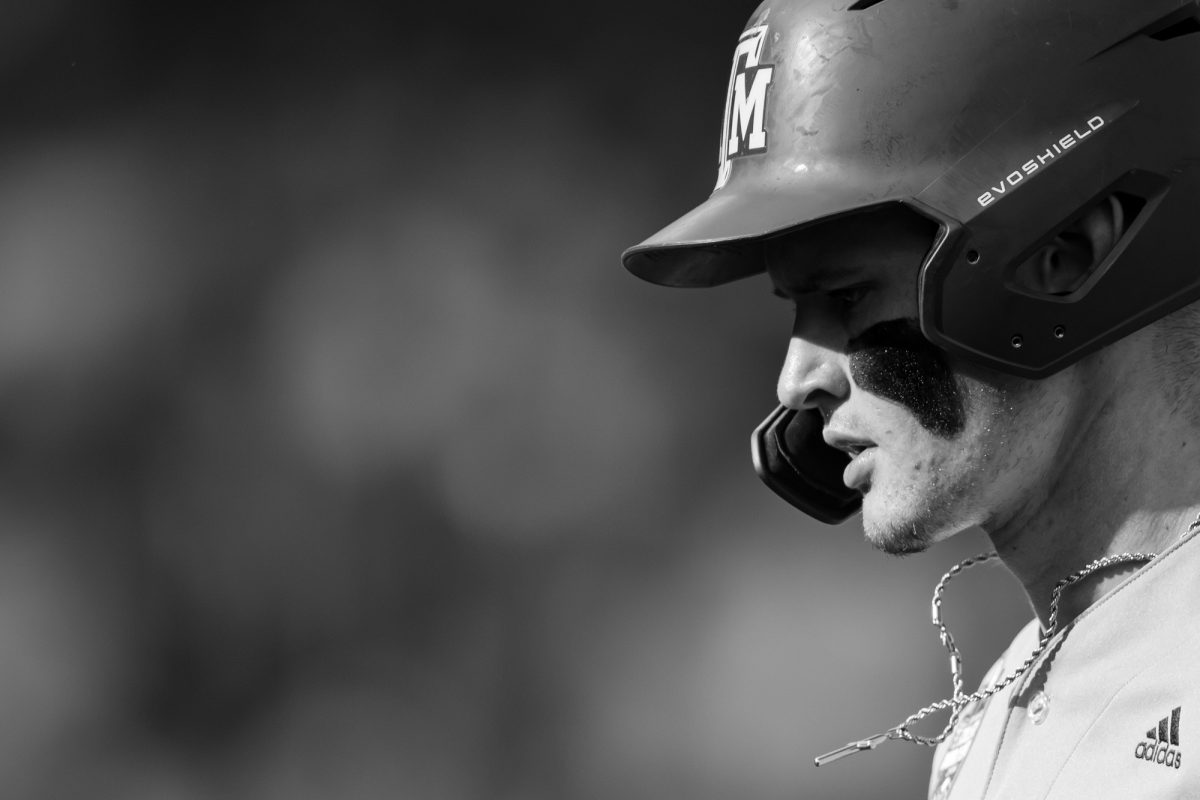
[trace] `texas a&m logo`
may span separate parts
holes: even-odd
[[[720,189],[728,181],[732,165],[730,159],[751,154],[765,152],[767,148],[766,113],[767,91],[773,77],[774,65],[760,63],[767,34],[767,25],[749,28],[740,36],[733,60],[727,95],[719,154],[719,170],[716,188]]]

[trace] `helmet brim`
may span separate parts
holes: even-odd
[[[807,185],[803,194],[776,192],[719,192],[652,236],[622,254],[623,265],[635,276],[656,284],[673,287],[708,287],[726,283],[763,272],[764,266],[760,244],[763,238],[852,212],[865,210],[898,199],[879,196],[843,180]]]

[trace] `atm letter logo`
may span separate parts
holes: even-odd
[[[716,188],[720,189],[728,181],[732,167],[731,159],[767,151],[766,114],[769,88],[773,78],[774,65],[761,63],[768,26],[757,26],[743,32],[736,48],[730,75],[719,153],[719,170]]]

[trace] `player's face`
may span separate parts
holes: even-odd
[[[1029,497],[1063,434],[1062,392],[1055,395],[1046,383],[1015,379],[959,361],[927,342],[918,328],[917,272],[936,234],[932,225],[905,211],[889,211],[853,216],[799,235],[768,241],[766,248],[767,267],[776,292],[794,303],[797,316],[778,387],[780,402],[792,408],[818,408],[825,418],[825,441],[854,455],[843,476],[846,484],[863,492],[863,522],[868,539],[879,548],[892,553],[915,552],[962,529],[1015,513],[1013,498]]]

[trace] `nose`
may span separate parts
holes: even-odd
[[[827,418],[836,405],[843,401],[849,395],[850,385],[844,366],[844,356],[840,351],[818,343],[794,333],[778,380],[777,391],[779,402],[786,407],[798,410],[807,409],[819,409]]]

